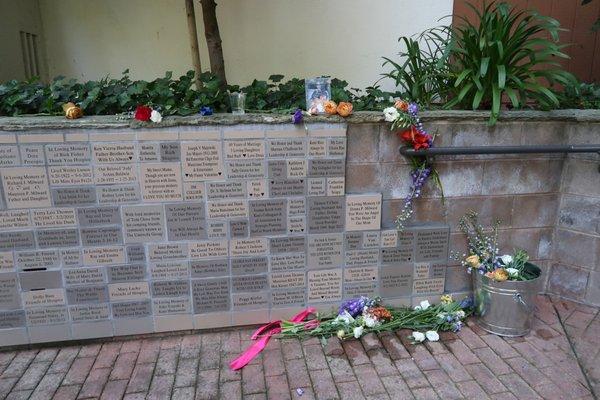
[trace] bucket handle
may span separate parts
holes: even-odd
[[[516,292],[518,293],[514,293],[513,296],[514,301],[519,303],[525,307],[528,311],[532,309],[523,299],[523,296],[520,294],[522,293]]]

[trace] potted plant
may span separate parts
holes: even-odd
[[[469,212],[460,220],[459,229],[467,235],[468,253],[463,255],[462,264],[473,277],[475,313],[478,317],[478,324],[486,331],[502,336],[522,336],[528,334],[531,328],[535,308],[534,303],[541,279],[541,268],[529,262],[529,256],[525,250],[516,250],[512,254],[501,254],[498,245],[498,229],[500,222],[496,221],[490,229],[485,229],[478,223],[478,214],[474,212]]]

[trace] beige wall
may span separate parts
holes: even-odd
[[[25,71],[21,47],[20,35],[20,31],[27,32],[41,36],[42,30],[40,19],[40,12],[38,6],[38,0],[0,0],[0,82],[12,79],[25,79]],[[39,65],[42,76],[44,76],[44,50],[43,42],[39,42]]]
[[[397,53],[397,38],[401,35],[409,35],[438,24],[438,19],[451,13],[453,0],[421,0],[417,2],[408,0],[220,0],[217,8],[228,78],[231,83],[247,84],[254,78],[263,79],[274,73],[302,77],[324,74],[346,79],[354,86],[363,87],[373,84],[381,72],[381,55],[392,56]],[[117,76],[128,67],[135,78],[151,79],[169,70],[179,74],[191,69],[184,0],[105,0],[101,1],[81,0],[39,0],[44,27],[50,76],[61,74],[82,79],[95,79],[108,75]],[[196,9],[203,70],[209,65],[204,38],[200,5],[196,1]]]

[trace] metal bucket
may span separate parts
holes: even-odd
[[[474,295],[475,313],[479,316],[477,322],[484,330],[497,335],[510,337],[523,336],[530,333],[535,306],[534,301],[539,289],[541,273],[540,268],[533,264],[527,262],[526,267],[531,272],[538,275],[535,279],[524,281],[510,281],[498,282],[478,273],[474,275]]]

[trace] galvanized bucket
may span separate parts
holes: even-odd
[[[498,282],[478,273],[474,275],[474,296],[475,312],[478,317],[477,322],[484,330],[497,335],[510,337],[523,336],[530,333],[535,306],[534,301],[539,289],[541,269],[533,264],[527,262],[526,266],[537,278],[525,281],[510,281]]]

